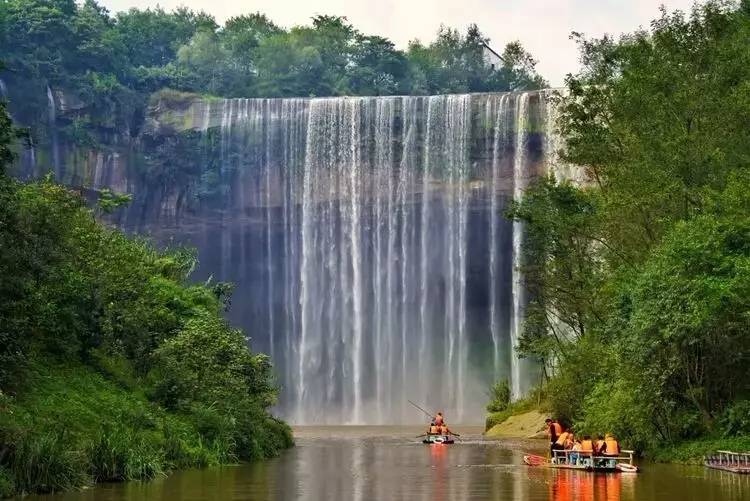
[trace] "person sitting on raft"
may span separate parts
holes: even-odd
[[[608,456],[619,456],[620,452],[619,442],[614,438],[614,436],[608,433],[604,438],[604,450],[599,452],[601,455]]]
[[[428,434],[433,435],[440,434],[441,428],[437,426],[435,421],[433,420],[430,425],[428,430]]]
[[[606,433],[604,440],[604,450],[600,452],[600,455],[611,458],[611,459],[606,460],[612,468],[617,463],[615,458],[619,456],[620,452],[620,447],[618,442],[612,434]]]
[[[606,450],[606,444],[604,438],[601,434],[597,434],[597,439],[594,444],[594,454],[598,456],[602,455]]]
[[[572,452],[569,453],[569,463],[572,465],[577,465],[580,455],[582,449],[581,440],[575,437],[571,450]]]
[[[583,439],[580,442],[581,447],[580,452],[582,463],[586,463],[585,459],[587,458],[590,460],[592,460],[595,453],[594,447],[594,443],[592,440],[590,435],[584,435]]]

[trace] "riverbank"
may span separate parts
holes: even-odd
[[[269,416],[255,421],[253,453],[249,456],[222,436],[225,432],[221,416],[206,411],[200,416],[171,412],[148,400],[143,391],[130,389],[107,378],[88,367],[76,364],[62,364],[51,361],[43,364],[32,364],[27,371],[26,390],[15,397],[0,395],[0,497],[37,492],[57,492],[91,486],[97,483],[153,479],[181,469],[206,467],[237,462],[241,459],[254,460],[268,459],[293,444],[289,426]]]
[[[488,438],[545,438],[544,428],[547,415],[538,410],[533,410],[511,415],[505,419],[487,429],[484,435]]]

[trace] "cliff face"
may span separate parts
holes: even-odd
[[[225,207],[227,193],[232,191],[239,170],[251,170],[263,153],[256,148],[250,152],[237,151],[247,146],[232,143],[231,138],[246,130],[250,151],[253,143],[267,140],[261,136],[268,127],[264,114],[273,128],[278,121],[306,120],[310,103],[326,99],[220,99],[167,90],[155,94],[151,97],[146,116],[138,134],[131,137],[131,130],[100,129],[95,136],[81,141],[60,132],[70,127],[85,106],[75,95],[53,89],[50,106],[54,106],[53,122],[36,124],[38,139],[32,148],[19,151],[19,160],[14,173],[21,178],[32,178],[51,172],[63,183],[94,191],[105,188],[134,195],[134,204],[119,216],[118,223],[131,230],[142,231],[178,224],[177,218],[203,217]],[[581,172],[549,158],[548,151],[558,148],[557,139],[550,129],[554,111],[547,101],[551,91],[528,93],[527,115],[516,123],[504,124],[508,137],[500,138],[506,142],[519,126],[524,129],[527,158],[526,175],[530,177],[553,170],[558,177],[578,180]],[[470,101],[471,112],[468,122],[468,159],[473,167],[466,180],[474,190],[487,188],[486,169],[492,162],[493,125],[487,115],[486,103],[493,95],[474,95]],[[369,101],[376,107],[378,101],[394,106],[393,141],[396,151],[401,148],[399,135],[403,128],[403,105],[423,115],[417,119],[427,120],[428,97],[398,98],[333,98],[332,101]],[[505,158],[500,158],[505,164],[500,170],[495,189],[506,194],[513,194],[512,167]],[[243,207],[237,207],[235,199],[233,210],[281,203],[280,192],[269,196],[245,197]],[[218,168],[223,151],[246,165],[224,169]],[[306,145],[307,123],[299,122],[296,131],[302,156]],[[418,124],[417,150],[425,148],[422,124]],[[294,118],[281,116],[293,106],[299,116]],[[432,179],[433,184],[439,184],[441,179]]]
[[[26,178],[53,169],[59,180],[94,192],[104,187],[133,194],[134,202],[113,218],[125,230],[151,234],[161,243],[185,243],[198,248],[201,264],[198,279],[212,277],[238,284],[229,316],[252,334],[254,347],[271,354],[284,389],[280,411],[297,422],[398,422],[410,415],[403,405],[409,396],[428,394],[437,375],[448,375],[440,405],[456,419],[479,414],[488,381],[508,376],[515,395],[524,393],[535,369],[514,356],[526,296],[518,270],[524,229],[502,217],[509,200],[519,197],[532,178],[551,171],[564,178],[573,174],[555,159],[554,109],[548,103],[549,92],[406,97],[299,99],[218,99],[167,91],[153,95],[139,135],[105,133],[95,146],[62,140],[56,129],[74,123],[75,109],[53,95],[47,140],[33,152],[24,152],[17,174]]]

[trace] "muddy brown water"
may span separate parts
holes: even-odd
[[[81,491],[57,495],[28,497],[24,499],[56,501],[182,500],[191,501],[235,500],[271,501],[286,500],[356,501],[391,500],[459,501],[472,500],[595,501],[666,500],[750,500],[750,477],[690,466],[645,464],[640,474],[597,474],[526,466],[521,462],[524,451],[544,453],[543,441],[505,440],[484,440],[480,429],[455,426],[463,437],[453,445],[424,445],[415,437],[421,429],[410,427],[304,427],[295,430],[297,446],[270,461],[217,468],[181,471],[153,481],[101,485]]]

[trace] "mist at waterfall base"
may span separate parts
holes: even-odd
[[[569,176],[553,157],[557,138],[551,133],[554,110],[544,92],[406,97],[200,100],[187,110],[191,130],[200,144],[203,167],[200,186],[152,186],[147,176],[127,174],[120,154],[98,158],[91,172],[66,175],[65,182],[134,193],[135,200],[117,222],[128,231],[151,234],[161,243],[178,241],[197,247],[200,264],[197,277],[236,283],[228,318],[248,332],[253,349],[270,354],[282,392],[276,412],[295,424],[375,424],[420,422],[425,419],[406,400],[419,401],[432,410],[442,410],[453,423],[482,421],[490,383],[507,377],[516,399],[539,380],[535,365],[514,355],[526,301],[520,267],[524,229],[503,217],[509,201],[520,196],[531,178],[553,171],[560,177]],[[50,154],[56,168],[69,157],[55,135]],[[214,190],[211,197],[201,197],[207,186]]]

